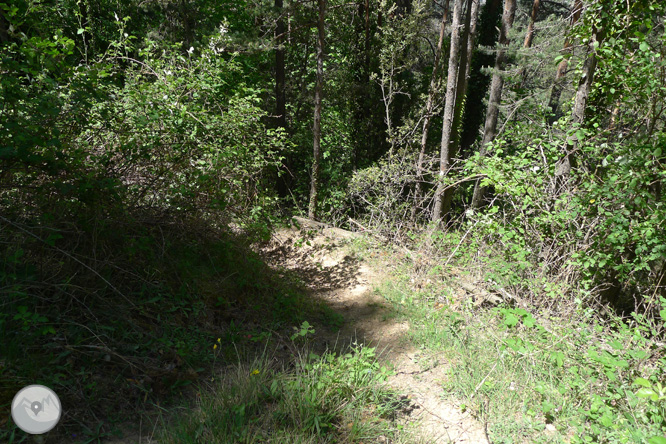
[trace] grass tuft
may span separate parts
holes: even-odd
[[[197,409],[189,416],[175,418],[174,424],[165,428],[158,442],[171,443],[253,443],[266,442],[277,443],[376,442],[381,439],[392,440],[398,435],[399,426],[394,422],[400,404],[395,393],[384,385],[389,372],[378,363],[375,348],[352,344],[346,352],[338,354],[329,352],[319,355],[309,352],[306,346],[300,347],[290,368],[278,368],[269,356],[264,355],[248,364],[238,363],[232,371],[227,371],[213,390],[203,393]]]

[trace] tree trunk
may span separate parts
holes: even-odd
[[[421,143],[419,155],[416,166],[416,179],[414,203],[412,209],[412,219],[414,219],[421,203],[422,186],[423,176],[423,167],[429,130],[433,115],[433,111],[436,95],[437,95],[438,73],[448,14],[448,9],[449,1],[445,0],[445,10],[441,21],[439,38],[436,50],[431,77],[429,91],[423,125]]]
[[[3,44],[9,42],[9,36],[8,34],[9,24],[8,20],[6,20],[4,15],[4,11],[0,11],[0,43]]]
[[[275,123],[277,128],[286,129],[286,105],[285,82],[285,51],[284,46],[285,24],[282,15],[284,13],[283,6],[283,0],[275,0],[274,4],[278,17],[276,25],[276,43],[275,58],[275,89],[276,107],[275,111],[276,119]],[[289,184],[287,174],[283,174],[277,177],[277,192],[279,196],[283,198],[288,196]],[[288,161],[286,161],[285,169],[289,170]]]
[[[317,220],[317,200],[319,181],[321,154],[321,119],[322,109],[323,75],[324,42],[325,32],[325,0],[318,0],[318,34],[316,54],[317,65],[316,72],[316,79],[314,103],[313,145],[313,153],[314,157],[312,169],[308,218],[312,220]]]
[[[526,33],[525,39],[523,44],[523,48],[527,49],[531,48],[535,33],[534,27],[536,19],[540,5],[540,0],[534,0],[531,11],[530,18]],[[527,71],[525,67],[523,67],[520,72],[521,84],[521,89],[525,85],[527,77]]]
[[[534,37],[534,27],[536,19],[540,5],[540,0],[534,0],[533,5],[531,10],[530,19],[527,30],[526,35],[523,46],[525,48],[530,48],[532,44]]]
[[[471,65],[472,57],[475,47],[476,41],[478,20],[479,16],[480,4],[480,0],[472,0],[473,3],[471,9],[471,21],[470,30],[468,34],[467,41],[466,66],[465,73],[465,90],[466,92],[471,70]]]
[[[84,30],[81,34],[81,37],[83,45],[83,50],[84,62],[87,64],[89,60],[89,54],[91,47],[91,34],[89,30],[90,24],[88,11],[89,7],[89,2],[85,2],[81,1],[78,5],[79,13],[79,21],[80,19],[79,27]]]
[[[196,25],[195,20],[196,14],[193,10],[191,5],[187,1],[181,0],[178,6],[178,11],[180,15],[185,43],[185,47],[190,47],[194,41],[195,37],[194,32]]]
[[[447,173],[450,166],[451,154],[449,148],[453,126],[454,113],[455,107],[457,82],[461,41],[461,18],[462,0],[454,0],[451,37],[446,95],[440,153],[439,183],[435,193],[432,217],[432,222],[440,222],[442,213],[443,198],[445,187],[442,180]]]
[[[587,49],[588,53],[583,66],[582,75],[578,84],[572,112],[571,121],[574,128],[582,126],[585,120],[585,111],[588,98],[593,84],[597,61],[595,43],[601,43],[603,38],[597,29],[593,29],[593,33],[589,41]],[[575,159],[575,153],[578,147],[580,141],[575,135],[568,138],[564,156],[557,164],[555,172],[555,176],[562,176],[565,180],[570,174],[572,169],[576,166]]]
[[[486,114],[486,119],[484,127],[484,133],[480,150],[480,155],[485,156],[487,149],[487,144],[493,141],[496,135],[498,118],[504,80],[502,76],[502,72],[505,68],[506,62],[506,48],[511,41],[508,37],[508,33],[512,26],[515,16],[516,0],[505,0],[500,33],[498,50],[491,84],[489,101]],[[472,201],[472,208],[480,208],[485,192],[485,187],[480,186],[480,181],[476,181]]]
[[[452,134],[452,138],[449,148],[450,152],[449,157],[457,156],[459,152],[461,135],[460,126],[462,121],[465,98],[466,100],[468,79],[470,72],[471,55],[473,50],[476,31],[476,22],[478,18],[478,12],[479,0],[468,0],[464,32],[462,42],[456,92],[456,101],[454,111],[454,117]],[[442,215],[445,216],[450,212],[452,200],[454,192],[454,188],[447,188],[444,192],[442,207]]]
[[[461,135],[460,152],[466,155],[471,152],[471,147],[479,137],[479,133],[485,119],[486,111],[486,105],[485,100],[491,81],[492,74],[486,74],[484,69],[488,66],[494,66],[495,56],[484,49],[475,49],[472,54],[470,65],[470,73],[468,81],[468,89],[461,128]],[[475,42],[479,47],[493,47],[497,45],[501,26],[502,0],[487,0],[479,12],[478,37]]]
[[[285,25],[282,17],[283,11],[283,0],[275,0],[274,4],[278,14],[279,14],[276,26],[276,34],[277,36],[275,58],[275,71],[276,93],[276,110],[277,126],[286,130],[286,107],[285,84],[285,58],[284,41]]]
[[[564,57],[560,62],[557,69],[554,83],[551,92],[548,105],[550,111],[550,115],[548,122],[552,125],[559,117],[559,102],[563,87],[564,79],[568,66],[568,59],[566,56],[572,51],[573,43],[568,36],[565,40],[562,52]],[[582,0],[575,0],[571,11],[570,28],[574,27],[578,21],[581,15],[583,5]]]
[[[356,143],[353,144],[352,159],[352,167],[353,171],[357,170],[359,163],[359,145],[363,140],[362,145],[365,149],[367,153],[368,149],[368,141],[371,136],[368,136],[371,132],[369,127],[371,119],[371,93],[372,89],[371,74],[371,34],[370,11],[370,0],[364,0],[364,55],[362,85],[362,92],[359,96],[361,101],[361,118],[362,132],[364,132]]]

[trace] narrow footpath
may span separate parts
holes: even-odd
[[[423,370],[418,363],[419,351],[410,346],[406,338],[410,323],[397,320],[388,315],[390,311],[388,303],[373,290],[382,282],[390,278],[389,272],[390,264],[380,268],[357,259],[350,252],[348,241],[357,234],[300,219],[300,229],[296,228],[279,230],[262,252],[272,266],[290,271],[303,281],[311,293],[311,297],[319,299],[344,317],[344,323],[338,331],[318,325],[316,336],[318,341],[325,341],[329,348],[356,341],[376,347],[385,363],[396,371],[387,383],[404,394],[408,407],[403,410],[402,422],[415,424],[422,443],[470,443],[489,444],[483,424],[462,411],[454,400],[448,399],[442,387],[446,376],[447,362],[440,362]]]

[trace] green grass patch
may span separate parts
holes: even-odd
[[[396,394],[384,385],[389,371],[378,363],[375,349],[354,344],[345,352],[338,354],[328,352],[318,355],[308,352],[306,347],[300,347],[290,368],[277,368],[266,355],[248,364],[237,364],[232,371],[226,372],[218,385],[202,394],[201,400],[192,414],[177,417],[166,426],[158,442],[171,443],[255,443],[262,442],[281,443],[376,442],[382,438],[387,442],[396,442],[400,427],[394,422],[401,403]],[[296,340],[302,335],[294,334]]]
[[[385,284],[378,290],[411,325],[410,340],[432,358],[449,363],[448,378],[443,384],[444,391],[459,402],[461,407],[488,425],[488,433],[493,443],[533,442],[537,443],[584,442],[661,444],[666,433],[666,399],[664,389],[666,362],[663,348],[657,340],[660,327],[640,316],[603,322],[589,312],[576,318],[540,317],[536,312],[505,306],[487,309],[475,309],[464,304],[455,310],[449,306],[437,309],[427,293],[412,290],[405,276],[397,282]]]
[[[166,219],[156,222],[148,215],[131,217],[124,215],[98,222],[65,220],[31,221],[23,231],[5,225],[0,232],[0,367],[0,416],[8,418],[11,399],[22,386],[39,383],[53,388],[67,407],[67,417],[49,435],[65,441],[84,442],[113,434],[138,415],[152,412],[155,405],[166,406],[174,399],[190,395],[197,381],[207,377],[214,366],[232,365],[240,357],[254,354],[272,331],[288,331],[318,309],[305,302],[305,292],[270,269],[247,245],[243,238],[202,221]],[[26,436],[9,421],[0,428],[0,443]],[[330,322],[339,322],[331,312]]]

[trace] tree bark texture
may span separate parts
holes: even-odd
[[[321,123],[322,105],[323,83],[323,65],[325,38],[325,0],[318,0],[318,34],[316,52],[316,62],[317,60],[314,105],[313,144],[313,162],[311,176],[310,198],[308,212],[308,218],[312,220],[317,220],[317,201],[320,171],[321,151]]]
[[[502,76],[502,72],[505,68],[506,62],[506,48],[510,42],[508,34],[513,24],[515,16],[516,4],[516,0],[505,0],[499,40],[499,44],[490,90],[489,102],[487,107],[483,138],[480,153],[484,157],[487,151],[487,144],[493,141],[496,135],[497,129],[497,124],[504,80]],[[485,192],[485,187],[480,186],[480,181],[476,181],[472,201],[472,208],[480,208]]]
[[[470,30],[468,34],[467,41],[466,70],[465,68],[465,91],[467,87],[471,71],[471,65],[472,57],[475,47],[476,41],[478,20],[479,16],[480,4],[480,0],[472,0],[471,13],[471,21]]]
[[[445,0],[445,10],[441,21],[439,38],[434,59],[425,113],[422,129],[422,135],[419,155],[416,166],[416,179],[414,203],[412,210],[412,218],[415,218],[416,214],[421,203],[423,172],[423,167],[430,125],[432,120],[434,105],[437,94],[438,78],[438,74],[448,14],[448,9],[449,1]]]
[[[440,222],[442,213],[443,198],[445,187],[442,181],[450,166],[451,154],[449,150],[449,146],[452,132],[455,106],[458,71],[460,59],[461,35],[461,18],[462,0],[454,0],[451,37],[447,83],[440,153],[439,182],[435,193],[432,217],[432,222]]]
[[[460,151],[465,154],[470,153],[472,145],[477,140],[485,118],[486,106],[485,100],[492,77],[484,72],[484,68],[494,64],[495,56],[482,49],[475,49],[471,55],[468,83],[468,87],[461,131],[461,144]],[[501,25],[502,5],[502,0],[487,0],[479,12],[478,37],[474,43],[481,47],[491,47],[497,44]]]
[[[540,0],[534,0],[531,11],[530,18],[523,46],[525,48],[530,48],[532,44],[535,35],[534,28],[538,12],[540,5]]]
[[[278,17],[276,24],[275,39],[276,48],[275,51],[275,93],[276,107],[275,111],[276,119],[275,123],[277,128],[281,128],[285,130],[287,126],[286,117],[285,71],[285,49],[284,45],[285,39],[285,24],[282,16],[284,12],[283,5],[283,0],[275,0],[274,4]],[[287,174],[283,174],[277,177],[276,185],[276,189],[280,197],[287,197],[290,186]],[[285,170],[289,170],[289,162],[285,159]]]
[[[459,154],[461,134],[460,127],[462,120],[465,100],[467,93],[468,78],[470,73],[470,67],[471,57],[473,50],[476,31],[476,22],[478,18],[478,12],[479,0],[468,0],[463,35],[461,39],[461,43],[460,64],[458,70],[454,116],[451,135],[452,139],[449,145],[449,164],[453,158]],[[455,191],[453,187],[445,189],[442,201],[442,215],[445,216],[450,212],[453,195]]]
[[[285,25],[282,17],[283,11],[283,0],[275,0],[274,4],[278,14],[279,14],[276,26],[277,45],[275,53],[275,71],[276,93],[276,110],[277,126],[281,128],[286,128],[286,107],[285,84],[285,59],[284,40],[283,36],[285,32]]]

